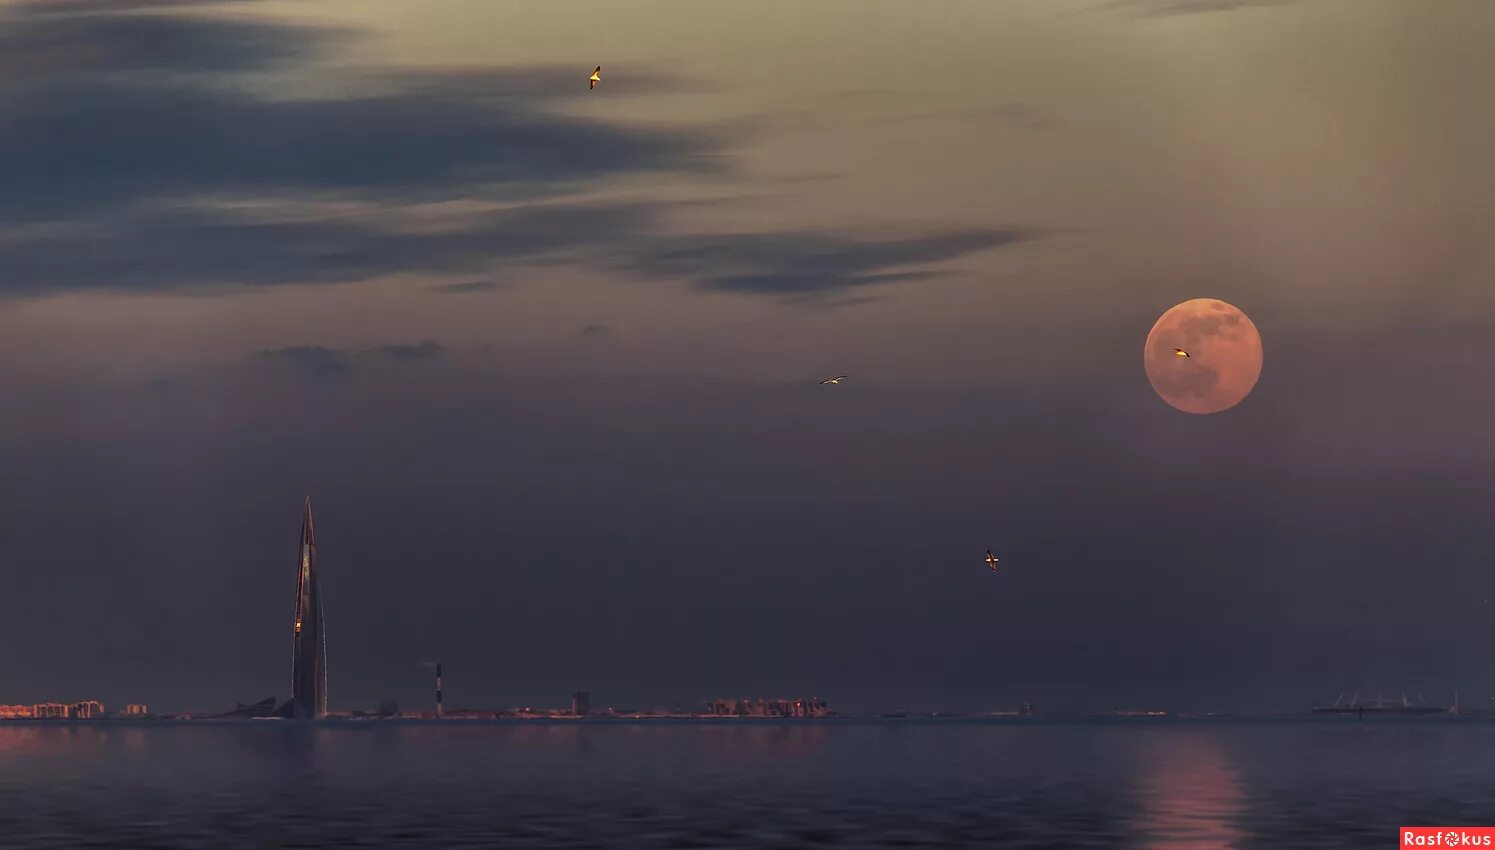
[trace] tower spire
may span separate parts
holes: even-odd
[[[305,498],[302,522],[301,541],[301,545],[306,546],[315,546],[315,540],[312,507],[310,494],[308,493]]]
[[[313,719],[325,716],[327,708],[326,640],[317,559],[317,548],[309,493],[305,501],[299,545],[296,598],[293,629],[292,690],[289,713],[294,718]]]

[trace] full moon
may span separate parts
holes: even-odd
[[[1193,414],[1217,413],[1234,407],[1248,396],[1259,379],[1263,362],[1262,342],[1256,326],[1241,310],[1225,302],[1208,297],[1183,302],[1169,309],[1157,320],[1147,337],[1144,349],[1144,367],[1149,380],[1159,397],[1175,408]],[[1180,355],[1177,350],[1188,353],[1187,357]]]

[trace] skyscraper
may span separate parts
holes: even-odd
[[[291,698],[281,713],[300,720],[325,717],[327,709],[327,663],[325,627],[316,558],[317,550],[309,495],[305,504],[300,540],[297,589],[294,618]]]

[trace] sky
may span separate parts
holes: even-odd
[[[0,13],[0,703],[87,699],[206,711],[287,693],[297,534],[305,493],[317,510],[333,710],[430,703],[429,659],[445,664],[447,706],[561,705],[585,689],[598,707],[689,705],[718,696],[820,696],[846,711],[1050,708],[1303,709],[1355,690],[1495,706],[1493,421],[1495,117],[1495,9],[1485,0],[1038,0],[487,3],[482,0],[10,0]],[[1170,408],[1150,388],[1140,356],[1149,328],[1173,304],[1203,296],[1237,305],[1261,331],[1265,364],[1254,392],[1234,409],[1201,417]]]

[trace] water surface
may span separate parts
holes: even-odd
[[[1017,847],[1238,848],[1391,847],[1401,824],[1477,824],[1495,821],[1495,724],[1441,718],[1399,722],[1338,721],[1199,723],[1148,721],[1105,723],[863,721],[412,724],[348,723],[307,726],[284,723],[0,726],[0,844],[7,848],[520,847],[754,848],[771,847]]]

